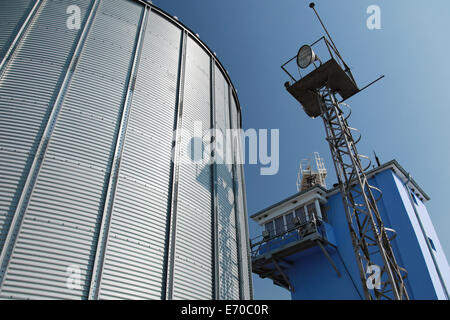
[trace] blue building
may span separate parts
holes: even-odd
[[[264,228],[261,236],[252,240],[252,262],[253,272],[264,278],[271,278],[275,284],[290,290],[292,299],[363,299],[364,295],[339,189],[338,187],[329,190],[319,185],[315,185],[255,214],[251,218]],[[383,192],[378,204],[385,225],[396,231],[391,242],[398,264],[407,270],[406,285],[410,299],[449,299],[448,292],[450,288],[450,268],[425,205],[429,198],[420,187],[396,161],[392,160],[368,172],[369,182]],[[375,276],[372,269],[367,272]]]

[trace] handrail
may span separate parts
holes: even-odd
[[[333,45],[331,45],[328,39],[324,36],[323,36],[318,39],[312,43],[310,45],[311,48],[323,41],[325,45],[327,48],[329,55],[329,59],[325,60],[328,61],[332,59],[333,59],[337,61],[341,68],[346,69],[344,70],[349,70],[347,66],[343,60],[340,55],[336,50]],[[291,58],[283,64],[282,63],[281,68],[295,83],[303,78],[299,71],[299,79],[296,79],[285,67],[289,64],[294,60],[296,59],[297,55],[295,55],[295,56]]]
[[[315,232],[323,233],[322,226],[322,220],[315,217],[311,221],[307,221],[290,228],[283,232],[284,233],[276,234],[268,238],[265,238],[261,235],[254,238],[250,240],[251,246],[251,253],[252,257],[257,256],[261,249],[263,245],[268,244],[267,250],[274,246],[278,245],[280,242],[290,240],[288,239],[298,238],[300,241],[300,232],[302,228],[309,224],[313,223],[315,228]],[[263,239],[255,243],[254,244],[254,240],[259,238],[263,238]]]

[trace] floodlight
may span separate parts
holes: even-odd
[[[297,56],[297,64],[300,68],[304,69],[306,68],[317,59],[317,56],[309,45],[303,45],[299,50]]]

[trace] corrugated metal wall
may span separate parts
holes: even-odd
[[[99,298],[131,298],[160,299],[162,292],[164,255],[166,232],[166,223],[169,206],[172,140],[176,107],[176,96],[181,30],[157,14],[152,12],[148,17],[146,29],[144,33],[142,53],[139,62],[134,95],[132,100],[115,199]],[[134,290],[129,290],[131,284]]]
[[[50,297],[55,294],[64,297],[75,297],[79,294],[75,292],[67,294],[46,289],[54,286],[65,287],[65,276],[60,274],[58,263],[58,253],[63,252],[67,260],[85,260],[89,258],[89,254],[82,257],[74,252],[67,253],[63,245],[74,245],[78,239],[57,243],[58,239],[65,238],[56,229],[67,229],[57,217],[61,213],[62,204],[49,193],[60,193],[64,187],[64,173],[59,170],[52,170],[50,182],[45,177],[47,167],[42,170],[41,188],[36,190],[39,195],[32,201],[27,214],[25,210],[31,195],[31,186],[36,179],[35,163],[43,161],[39,149],[47,143],[46,128],[55,125],[50,118],[57,105],[57,98],[63,87],[64,78],[69,71],[69,65],[84,26],[79,30],[67,30],[66,25],[66,16],[59,11],[63,2],[47,1],[42,3],[30,23],[8,64],[4,68],[0,81],[1,111],[1,151],[2,185],[6,185],[5,192],[6,211],[1,212],[6,218],[2,230],[4,237],[1,259],[1,290],[2,296],[23,298],[28,297]],[[79,6],[83,11],[81,18],[85,18],[90,7],[90,1],[80,1]],[[53,155],[48,161],[59,165]],[[71,178],[78,176],[71,172]],[[20,229],[21,221],[25,223]],[[72,215],[72,219],[79,218]],[[39,211],[33,215],[34,210]],[[44,269],[52,271],[47,273]],[[87,174],[83,171],[79,174]]]
[[[133,299],[228,299],[251,298],[245,211],[242,172],[231,165],[219,166],[216,185],[227,186],[214,194],[212,168],[209,163],[178,163],[170,160],[176,148],[179,157],[186,156],[188,149],[180,147],[189,144],[195,121],[201,121],[204,130],[216,126],[222,130],[239,124],[239,113],[227,78],[212,58],[211,52],[180,24],[155,7],[131,0],[62,0],[30,1],[0,1],[0,45],[0,298]],[[76,4],[81,10],[81,29],[68,29],[66,8]],[[176,127],[184,130],[175,149],[173,142]],[[216,213],[213,205],[215,195],[219,204]],[[213,263],[217,255],[220,265]],[[213,225],[217,214],[218,226]],[[217,118],[211,123],[213,113]]]
[[[0,61],[1,61],[11,46],[15,38],[16,37],[28,16],[31,12],[36,1],[37,0],[10,1],[6,0],[1,0],[0,2],[3,10],[0,13]]]

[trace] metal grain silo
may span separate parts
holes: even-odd
[[[241,127],[240,107],[235,91],[224,69],[211,51],[184,25],[149,3],[135,0],[0,0],[0,298],[87,299],[248,299],[252,297],[243,173],[242,166],[236,164],[184,163],[177,160],[184,152],[181,141],[189,139],[183,132],[191,131],[197,120],[205,126],[222,130]],[[235,161],[240,159],[240,145],[234,144],[226,151]]]

